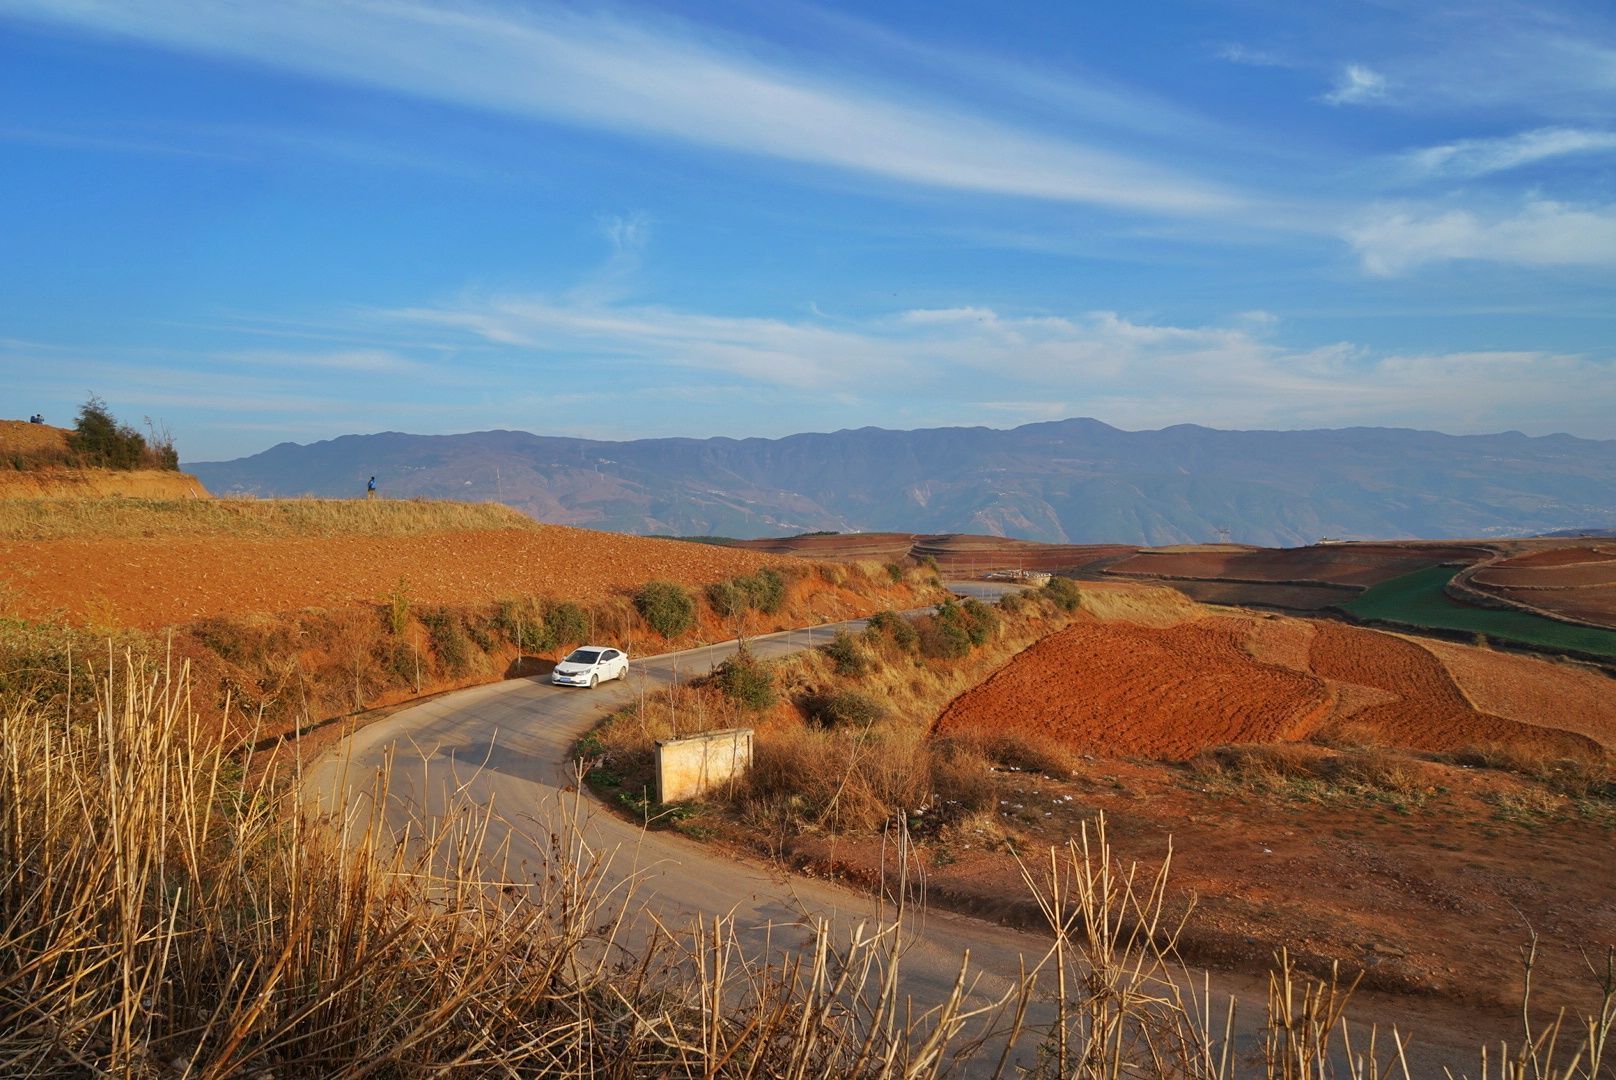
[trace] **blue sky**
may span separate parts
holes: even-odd
[[[1144,5],[734,2],[587,6],[407,1],[0,0],[0,414],[67,422],[91,390],[127,420],[148,416],[170,427],[186,460],[237,457],[277,444],[387,429],[431,433],[500,428],[604,437],[766,435],[847,427],[1017,423],[1085,414],[1130,429],[1182,423],[1275,428],[1375,425],[1616,437],[1616,23],[1609,4],[1195,2]]]

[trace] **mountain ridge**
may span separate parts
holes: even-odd
[[[1616,526],[1616,441],[1511,432],[1473,436],[1384,427],[1237,432],[1183,423],[1158,430],[1126,431],[1085,416],[1003,429],[980,426],[899,430],[871,426],[770,438],[682,437],[611,441],[503,429],[447,435],[353,434],[308,444],[287,442],[235,461],[186,463],[217,494],[352,496],[375,474],[386,496],[498,500],[546,521],[624,532],[755,537],[799,530],[975,532],[1062,543],[1180,544],[1222,537],[1271,547],[1310,543],[1322,536],[1356,539],[1476,537]]]

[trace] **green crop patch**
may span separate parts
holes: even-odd
[[[1554,650],[1616,658],[1616,631],[1574,625],[1528,613],[1470,606],[1455,601],[1444,590],[1459,568],[1438,565],[1398,577],[1371,588],[1342,606],[1347,611],[1361,618],[1415,626],[1483,634],[1499,640]]]

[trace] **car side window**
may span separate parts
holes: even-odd
[[[614,650],[608,650],[603,658],[603,659],[608,661],[617,659],[620,654]]]

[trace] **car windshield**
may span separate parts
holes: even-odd
[[[601,655],[599,650],[589,649],[577,649],[566,658],[565,662],[579,664],[591,665],[597,662]]]

